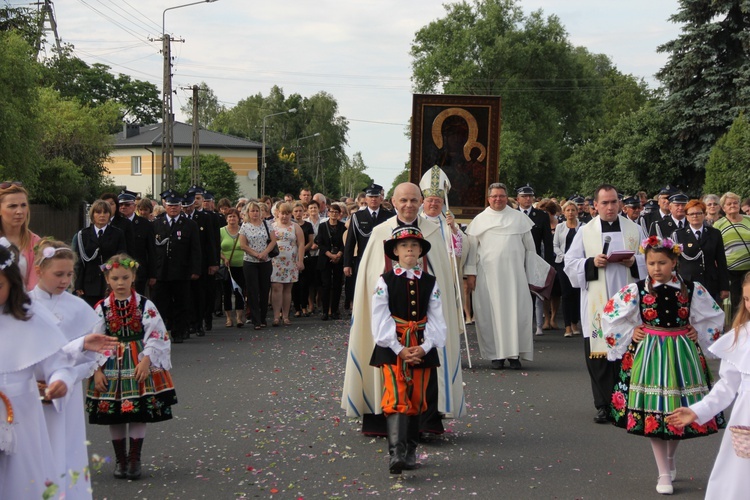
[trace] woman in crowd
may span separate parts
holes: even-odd
[[[271,294],[274,317],[272,325],[279,326],[281,320],[284,325],[290,325],[289,314],[291,303],[291,292],[293,283],[298,280],[299,272],[304,269],[304,254],[305,242],[302,230],[299,225],[292,223],[292,208],[290,204],[282,202],[278,204],[277,213],[278,217],[273,224],[279,248],[279,255],[273,258],[273,270],[271,278]]]
[[[221,261],[226,273],[223,283],[224,310],[226,317],[226,327],[232,327],[232,295],[235,299],[234,306],[237,328],[244,327],[243,312],[245,305],[243,294],[245,283],[243,268],[244,257],[242,249],[239,245],[240,223],[239,225],[240,215],[238,210],[230,207],[225,214],[227,225],[220,229],[221,243]],[[238,288],[234,287],[235,283]]]
[[[721,232],[725,251],[730,283],[730,294],[732,305],[732,314],[736,314],[742,298],[742,290],[741,285],[744,275],[750,268],[750,216],[744,216],[740,211],[740,198],[736,193],[728,192],[720,198],[720,205],[726,215],[714,223],[714,227]]]
[[[328,209],[329,219],[320,225],[316,239],[319,248],[318,269],[321,273],[322,291],[322,320],[326,322],[329,318],[340,319],[339,304],[342,289],[343,267],[343,256],[344,244],[343,240],[344,226],[339,220],[341,216],[341,208],[339,204],[331,204]]]
[[[729,279],[725,251],[721,233],[718,229],[704,224],[706,207],[702,201],[695,199],[687,203],[685,209],[688,225],[674,233],[673,239],[683,245],[683,251],[680,255],[679,262],[679,273],[682,278],[689,281],[697,281],[703,284],[717,303],[729,296]]]
[[[247,291],[247,296],[250,303],[251,317],[255,330],[266,327],[266,316],[268,308],[268,299],[271,286],[270,282],[272,270],[272,263],[268,255],[276,244],[276,236],[269,224],[261,218],[261,205],[256,202],[248,202],[247,207],[247,222],[240,227],[240,240],[239,244],[244,253],[243,260],[243,269]]]
[[[542,329],[546,330],[557,329],[556,315],[560,305],[561,299],[561,290],[559,282],[556,280],[552,289],[550,299],[544,301],[544,319]],[[549,218],[552,235],[554,237],[558,223],[557,217],[561,210],[557,202],[552,199],[548,199],[539,204],[538,208],[546,212]]]
[[[573,201],[567,201],[562,208],[566,222],[558,225],[553,237],[553,244],[555,256],[555,267],[561,293],[561,300],[565,329],[564,336],[568,337],[581,334],[579,323],[580,319],[580,289],[572,287],[569,279],[564,270],[564,257],[577,233],[583,224],[579,221],[577,204]]]
[[[706,210],[705,223],[710,226],[711,225],[722,217],[720,202],[720,198],[714,194],[707,194],[703,196],[702,202],[706,205]]]
[[[154,206],[151,200],[147,198],[143,198],[136,204],[136,209],[139,216],[144,218],[152,222],[154,218]]]
[[[18,264],[26,289],[31,290],[37,285],[38,277],[34,271],[34,248],[41,238],[29,229],[30,215],[30,209],[28,193],[20,182],[1,182],[0,187],[0,237],[4,237],[18,249],[20,253]]]
[[[321,221],[318,201],[312,200],[308,203],[307,216],[306,220],[310,223],[313,228],[314,238],[313,244],[310,248],[310,260],[312,265],[308,275],[309,278],[307,283],[309,292],[308,303],[308,314],[316,314],[317,299],[320,288],[320,273],[318,269],[319,248],[316,241]]]
[[[297,282],[293,284],[292,291],[292,296],[295,308],[295,317],[308,316],[309,314],[307,310],[309,290],[308,287],[308,280],[310,273],[308,266],[311,260],[310,253],[310,249],[313,244],[314,236],[314,231],[311,223],[305,220],[306,208],[302,201],[293,202],[292,208],[292,212],[295,223],[301,228],[305,244],[304,249],[304,269],[299,273],[299,277]],[[309,266],[314,269],[315,266]]]
[[[91,206],[89,214],[91,225],[79,231],[73,239],[73,249],[78,256],[75,266],[75,293],[93,307],[105,296],[106,286],[104,275],[100,266],[117,254],[126,253],[126,241],[123,232],[109,223],[112,217],[110,204],[104,200],[96,200]]]

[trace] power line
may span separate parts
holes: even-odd
[[[77,0],[82,4],[88,8],[111,22],[124,31],[137,39],[148,46],[151,46],[146,40],[148,36],[142,36],[128,28],[106,14],[97,9],[83,0]]]
[[[137,26],[142,29],[144,29],[148,32],[152,30],[152,28],[144,23],[138,18],[134,16],[129,12],[117,4],[117,2],[112,2],[111,6],[106,4],[101,0],[97,0],[99,4],[113,12],[113,14],[132,24]],[[114,10],[112,7],[115,7],[119,10],[124,13],[124,15],[116,12]],[[160,29],[155,32],[160,33]]]

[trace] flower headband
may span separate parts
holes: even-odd
[[[106,263],[101,265],[100,267],[103,272],[105,272],[122,267],[128,269],[135,271],[139,267],[139,263],[135,260],[131,258],[125,258],[117,260],[111,259]]]
[[[8,250],[9,256],[7,260],[3,262],[0,262],[0,270],[4,270],[12,264],[13,264],[15,260],[15,256],[11,249],[11,244],[9,240],[5,237],[0,237],[0,244]]]
[[[69,248],[63,247],[56,248],[49,246],[43,249],[41,253],[43,258],[39,262],[41,263],[43,260],[52,258],[57,252],[62,251],[73,251]]]
[[[640,249],[643,254],[648,248],[656,250],[661,249],[666,249],[679,256],[683,250],[683,245],[675,242],[671,239],[667,237],[664,238],[654,235],[642,240]]]

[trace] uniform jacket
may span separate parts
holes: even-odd
[[[192,274],[201,275],[201,249],[199,233],[199,229],[195,222],[187,218],[183,213],[170,226],[166,215],[159,216],[154,222],[156,254],[156,276],[158,280],[167,281],[189,280]]]
[[[679,260],[679,274],[685,281],[697,281],[703,285],[713,297],[717,297],[722,290],[729,290],[729,278],[723,241],[720,231],[712,227],[703,225],[700,240],[696,240],[695,234],[691,228],[678,229],[674,235],[674,239],[683,244],[683,254]]]
[[[111,225],[107,226],[101,237],[97,237],[95,228],[93,224],[79,231],[73,241],[73,248],[78,256],[75,265],[75,289],[84,291],[84,295],[95,295],[103,297],[106,290],[106,284],[100,266],[113,256],[117,254],[126,252],[126,243],[124,234],[121,230]],[[84,255],[86,258],[93,257],[87,263],[84,259]]]
[[[111,219],[110,224],[111,227],[116,227],[122,231],[124,235],[126,246],[126,253],[131,256],[133,256],[135,235],[134,234],[134,229],[130,220],[118,213]]]
[[[194,210],[189,216],[183,212],[183,215],[195,222],[198,227],[198,232],[201,250],[201,272],[198,274],[206,274],[209,266],[219,266],[220,241],[219,228],[215,228],[214,219],[209,212]]]
[[[377,220],[373,223],[369,208],[352,213],[347,234],[343,260],[344,267],[353,267],[356,260],[355,253],[356,246],[357,256],[362,256],[369,240],[372,229],[381,223],[395,215],[395,213],[386,209],[381,206],[377,212]]]
[[[134,238],[132,247],[129,249],[129,253],[133,258],[137,260],[140,266],[137,273],[137,279],[148,279],[156,277],[155,256],[155,237],[154,228],[152,222],[136,214],[130,222],[133,230]]]
[[[544,258],[550,265],[554,265],[555,259],[553,244],[552,231],[550,225],[548,214],[544,211],[532,207],[529,210],[528,215],[531,219],[534,225],[531,231],[534,241],[536,249],[536,253]],[[544,246],[542,254],[542,245]]]
[[[662,237],[671,237],[672,233],[678,229],[678,224],[671,216],[667,216],[660,220],[658,220],[650,226],[649,235],[657,235],[657,226],[660,230]],[[689,224],[686,217],[683,221],[683,226],[688,226]]]

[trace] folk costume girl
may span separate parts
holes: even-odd
[[[423,239],[422,234],[418,228],[410,226],[394,228],[391,239],[383,243],[386,257],[399,262],[379,278],[372,300],[372,314],[371,327],[375,345],[369,364],[381,368],[384,388],[381,403],[382,411],[386,418],[390,460],[389,470],[392,475],[417,468],[416,451],[419,438],[420,414],[427,409],[426,390],[432,368],[440,366],[437,350],[445,345],[447,327],[443,317],[440,294],[435,277],[423,271],[417,261],[429,251],[430,243]]]
[[[50,495],[60,488],[58,481],[37,383],[40,374],[46,385],[44,391],[46,400],[54,400],[55,407],[60,408],[58,398],[65,396],[74,379],[67,357],[61,350],[67,341],[55,324],[54,317],[42,307],[32,302],[26,293],[16,251],[3,236],[0,240],[0,417],[0,499],[42,498],[45,494]]]
[[[676,476],[674,458],[679,440],[712,434],[725,424],[720,413],[701,426],[679,429],[668,423],[666,417],[676,408],[697,402],[710,391],[712,379],[700,346],[708,346],[722,334],[723,312],[700,282],[684,282],[674,271],[682,248],[670,239],[652,236],[642,241],[649,277],[621,289],[604,307],[601,322],[608,348],[607,358],[611,360],[622,359],[619,379],[614,388],[609,416],[617,426],[625,428],[630,433],[650,438],[659,473],[657,492],[668,495],[673,492],[672,482]]]
[[[42,306],[50,312],[68,342],[63,348],[70,360],[75,377],[74,384],[62,404],[62,410],[58,411],[53,405],[44,405],[44,414],[56,468],[56,479],[59,483],[59,490],[70,500],[88,499],[92,498],[84,412],[84,405],[81,381],[89,377],[107,359],[101,352],[115,349],[118,343],[116,338],[92,332],[99,319],[92,308],[82,299],[75,296],[67,291],[73,279],[76,257],[71,248],[59,241],[42,240],[37,250],[35,273],[38,278],[37,286],[28,294],[33,302]],[[43,380],[40,373],[36,380]]]
[[[134,291],[133,284],[138,264],[133,259],[123,253],[112,257],[102,268],[112,293],[98,304],[95,310],[99,317],[98,330],[117,337],[120,342],[116,353],[108,359],[105,365],[95,372],[89,384],[85,408],[89,414],[89,424],[109,425],[117,463],[114,473],[115,478],[138,479],[141,475],[141,450],[146,431],[146,424],[172,419],[171,406],[177,403],[174,387],[170,373],[171,365],[170,355],[171,345],[165,326],[154,304]],[[126,438],[129,434],[130,449],[126,455]]]

